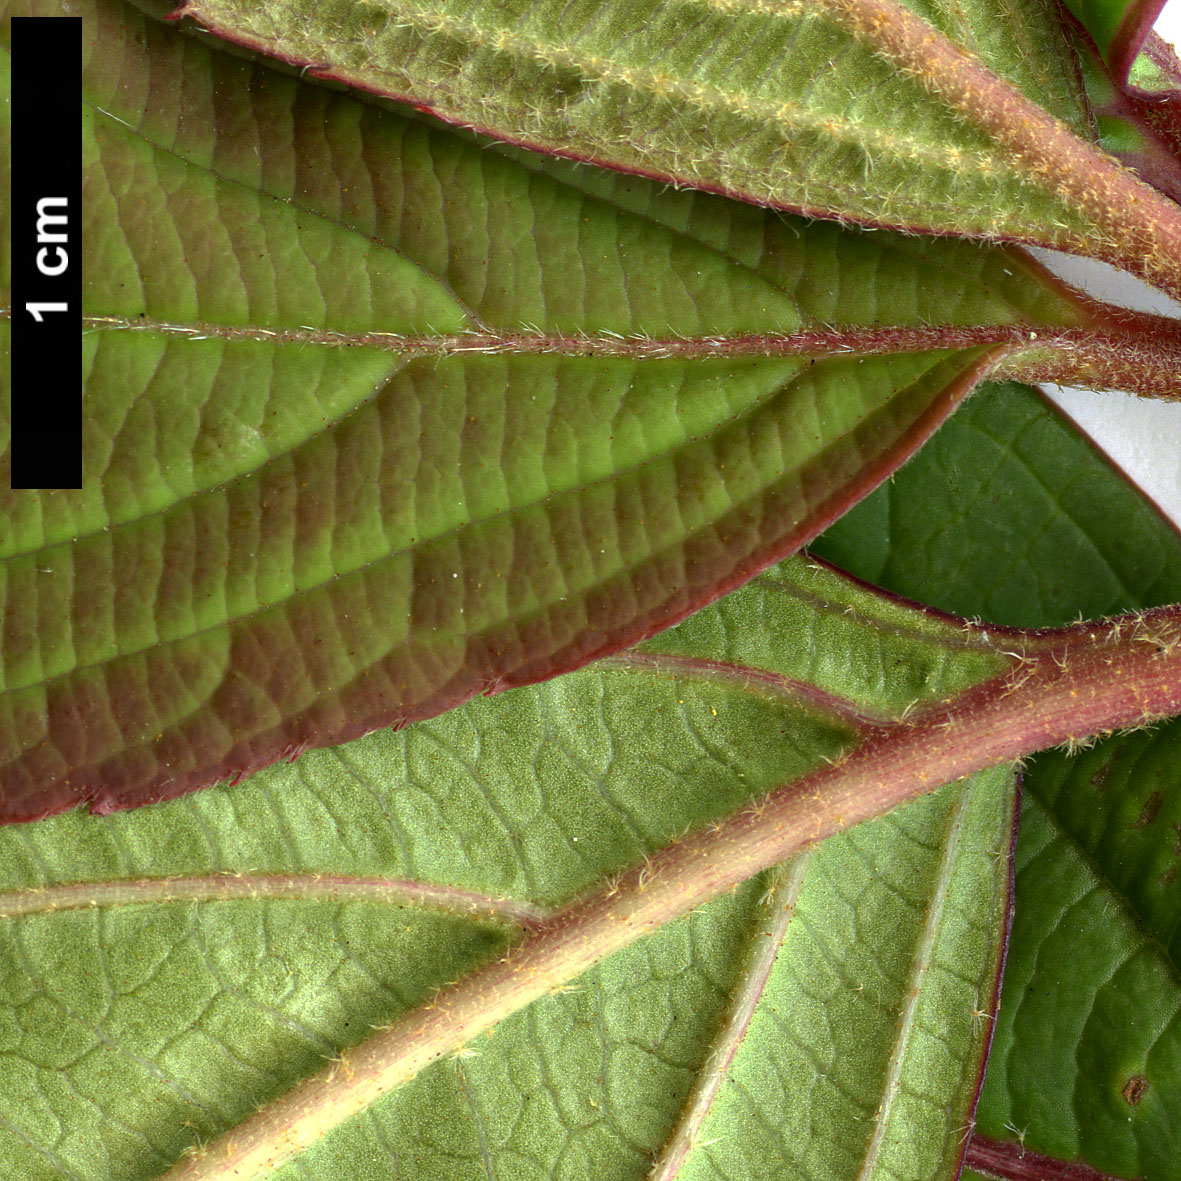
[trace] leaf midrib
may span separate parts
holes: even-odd
[[[772,871],[778,878],[769,885],[765,902],[748,928],[746,954],[741,976],[732,990],[727,1009],[723,1012],[718,1033],[690,1088],[676,1125],[646,1181],[674,1181],[687,1157],[699,1144],[699,1136],[755,1015],[757,1006],[773,972],[794,914],[797,901],[815,850],[808,850]]]
[[[856,1181],[871,1181],[891,1122],[893,1106],[902,1090],[902,1079],[917,1020],[923,979],[934,966],[930,958],[945,918],[943,905],[949,893],[964,832],[964,820],[969,807],[972,784],[961,786],[954,808],[950,811],[945,829],[938,875],[932,889],[926,893],[926,910],[922,933],[917,941],[889,1063],[882,1084],[883,1102],[875,1117],[874,1124]]]
[[[803,711],[821,713],[831,722],[852,728],[862,738],[870,730],[899,720],[884,710],[875,710],[810,683],[751,665],[672,653],[630,649],[597,661],[596,667],[607,670],[715,684],[719,683],[788,704]]]
[[[278,330],[254,325],[212,325],[201,322],[162,321],[145,316],[134,317],[91,315],[83,317],[83,327],[105,332],[155,332],[184,339],[248,340],[262,343],[307,344],[333,348],[365,348],[409,355],[548,355],[646,360],[712,360],[739,357],[773,358],[795,356],[883,355],[1005,343],[1050,348],[1081,333],[1099,335],[1102,329],[1077,326],[1051,328],[1022,321],[995,324],[868,327],[853,323],[826,325],[781,332],[747,332],[656,335],[644,332],[622,333],[604,329],[581,332],[543,331],[524,323],[517,329],[430,334],[372,331],[340,331],[302,326]],[[11,309],[2,308],[0,318],[11,318]]]
[[[1013,654],[992,644],[985,635],[991,632],[1019,646],[1028,647],[1035,643],[1037,634],[1034,629],[1008,628],[1002,625],[983,624],[976,620],[965,619],[958,629],[952,616],[941,617],[937,610],[899,597],[894,604],[922,611],[934,626],[947,629],[937,634],[922,631],[883,616],[869,615],[852,604],[839,606],[832,601],[768,573],[759,577],[758,585],[790,593],[795,598],[819,611],[841,615],[857,623],[901,639],[946,649],[951,648],[1009,656]]]

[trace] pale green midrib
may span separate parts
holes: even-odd
[[[1037,805],[1061,840],[1076,853],[1093,877],[1097,887],[1106,895],[1116,900],[1119,911],[1124,915],[1131,928],[1141,934],[1149,947],[1168,970],[1181,994],[1181,965],[1133,907],[1130,899],[1119,890],[1091,853],[1059,820],[1055,812],[1037,795],[1034,786],[1037,777],[1027,776],[1027,788],[1030,800]]]
[[[193,159],[167,145],[162,144],[119,116],[99,106],[84,95],[84,105],[117,126],[126,137],[137,139],[156,152],[169,156],[185,167],[207,174],[219,183],[237,191],[266,198],[277,208],[293,209],[338,231],[382,247],[421,275],[423,279],[445,295],[472,325],[486,332],[491,330],[482,317],[452,290],[444,279],[434,274],[387,239],[365,231],[298,200],[294,196],[286,198],[266,187],[253,185],[222,174],[211,164]]]
[[[944,643],[938,636],[881,624],[873,618],[847,611],[844,607],[801,591],[797,594],[789,584],[777,584],[775,588],[820,613],[850,619],[865,630],[877,634],[885,633],[921,649],[931,657],[926,688],[899,713],[876,708],[870,703],[809,680],[800,680],[755,664],[745,665],[728,658],[720,660],[713,667],[674,664],[688,654],[660,648],[660,636],[643,644],[637,655],[656,659],[630,662],[627,652],[595,662],[604,667],[671,678],[717,683],[737,683],[749,674],[752,684],[739,686],[750,692],[815,712],[857,732],[901,722],[911,716],[912,709],[934,705],[987,680],[1009,672],[1012,666],[1001,658],[1005,654],[986,646],[974,646],[953,640]],[[975,655],[996,657],[996,666],[949,693],[935,684],[946,671],[950,648]],[[792,693],[793,683],[831,698],[828,702]],[[768,684],[764,676],[775,677],[781,684]],[[672,662],[667,668],[656,662],[665,660]]]
[[[550,489],[542,496],[523,504],[513,505],[491,514],[462,521],[429,536],[418,537],[412,545],[390,550],[343,571],[334,571],[330,578],[302,587],[272,603],[257,605],[239,614],[166,640],[151,642],[90,663],[80,664],[48,678],[42,677],[2,687],[0,696],[32,687],[45,686],[89,668],[102,667],[114,661],[219,631],[272,610],[281,610],[301,597],[314,595],[345,578],[360,574],[379,564],[411,554],[461,532],[538,509],[555,499],[611,484],[659,464],[666,465],[686,447],[697,448],[720,433],[736,430],[743,421],[762,410],[766,402],[773,400],[802,378],[812,376],[814,370],[801,366],[801,372],[792,375],[787,382],[774,386],[735,416],[722,423],[717,431],[677,443],[671,450],[648,456],[598,479]],[[211,495],[212,491],[203,491],[191,497],[115,527],[119,529],[135,528],[141,520],[174,511],[198,498]],[[26,561],[49,550],[72,547],[73,541],[64,541],[26,551],[21,558]],[[448,632],[436,627],[432,636],[443,641],[474,635],[470,632]],[[807,458],[810,462],[842,441],[838,438]],[[879,412],[911,388],[907,385],[895,393]],[[486,623],[487,628],[524,616],[514,616]],[[932,368],[946,358],[931,353]],[[567,587],[567,592],[588,589]],[[872,416],[858,425],[872,421]],[[727,512],[738,506],[731,504]],[[301,444],[306,445],[318,436]]]
[[[951,4],[939,4],[939,10],[944,20],[955,22],[954,32],[932,26],[935,32],[963,49],[968,54],[978,60],[982,68],[995,77],[1002,78],[987,62],[979,39],[963,6],[956,0],[952,0]],[[695,0],[705,6],[723,11],[734,10],[748,14],[787,16],[793,0],[713,0]],[[1010,35],[1013,27],[1029,51],[1021,55],[1026,63],[1036,63],[1036,69],[1048,80],[1050,66],[1045,61],[1030,36],[1030,24],[1015,18],[1005,30]],[[1072,116],[1086,120],[1088,113],[1086,99],[1076,66],[1073,85],[1069,87],[1073,103]],[[998,6],[1019,15],[1021,6],[1012,4],[1009,0],[997,0]],[[794,0],[795,8],[807,7],[798,1]],[[836,27],[844,29],[836,18]],[[1040,106],[1038,100],[1028,96]]]
[[[899,719],[883,710],[876,711],[862,703],[831,690],[755,665],[746,665],[727,659],[698,658],[678,652],[630,649],[596,661],[595,666],[603,671],[680,681],[690,681],[736,688],[744,692],[815,715],[830,724],[848,728],[852,737],[866,737],[868,731],[892,724]]]
[[[679,77],[668,90],[679,100],[704,112],[724,111],[762,127],[774,123],[787,130],[819,130],[839,142],[861,146],[876,140],[876,151],[900,141],[900,137],[881,128],[865,126],[860,120],[849,120],[834,112],[812,112],[792,101],[774,102],[744,92],[732,92]],[[503,37],[495,35],[496,51],[507,57],[576,69],[585,78],[617,85],[659,99],[665,92],[658,83],[663,73],[642,67],[612,67],[608,59],[580,53],[575,49],[506,32]],[[442,31],[485,51],[490,48],[488,34],[476,23],[433,9],[401,10],[400,19],[429,31]],[[953,149],[956,171],[973,171],[972,162],[985,174],[993,173],[993,156],[984,149]],[[935,160],[950,153],[927,141],[906,139],[913,159],[928,156]],[[519,117],[529,110],[525,105],[499,102],[494,105],[506,115]],[[429,81],[420,81],[428,90],[438,89],[454,93],[465,93],[445,84],[437,88]],[[381,70],[391,76],[417,77],[411,70]],[[949,168],[949,160],[945,159],[937,166]],[[437,20],[437,28],[432,29],[429,18]],[[861,128],[861,134],[851,134],[854,128]]]
[[[891,1118],[894,1105],[900,1092],[903,1072],[917,1017],[922,980],[934,967],[929,958],[936,945],[945,916],[944,911],[964,834],[965,821],[973,792],[973,782],[961,787],[955,806],[949,814],[938,877],[934,888],[928,895],[928,904],[922,933],[917,943],[891,1057],[883,1083],[884,1097],[882,1105],[875,1117],[874,1128],[856,1181],[872,1181]]]

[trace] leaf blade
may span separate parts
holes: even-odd
[[[208,892],[210,867],[224,875],[243,865],[263,874],[296,868],[311,876],[334,871],[347,904],[314,897],[250,903],[206,895],[201,911],[156,889],[143,906],[54,910],[54,895],[33,894],[43,910],[10,919],[17,946],[39,949],[27,966],[49,970],[56,983],[43,1005],[65,1004],[70,1047],[116,1034],[109,1020],[92,1029],[70,1017],[101,1003],[108,983],[120,997],[117,1040],[61,1076],[84,1093],[114,1069],[130,1080],[104,1141],[120,1156],[122,1176],[149,1175],[159,1167],[142,1143],[182,1145],[183,1119],[234,1123],[276,1087],[275,1075],[303,1072],[350,1037],[347,1022],[388,1020],[462,967],[503,953],[505,928],[435,912],[405,926],[404,911],[370,902],[341,876],[380,871],[542,901],[561,900],[661,847],[688,823],[706,822],[779,780],[837,755],[853,734],[848,719],[764,692],[760,682],[702,682],[670,665],[637,669],[596,666],[532,689],[477,701],[422,726],[370,735],[349,750],[317,751],[244,784],[101,820],[76,812],[4,833],[6,885],[19,889],[65,877],[97,883],[187,872]],[[997,656],[962,644],[962,632],[951,622],[886,603],[824,571],[808,571],[798,563],[777,580],[759,579],[722,627],[732,634],[737,620],[759,621],[786,594],[795,604],[778,626],[778,635],[813,635],[814,651],[845,651],[843,689],[864,702],[886,678],[899,678],[898,653],[914,649],[917,660],[885,705],[939,698],[961,677],[975,679],[997,667]],[[879,842],[863,833],[840,857],[862,865],[873,856],[881,881],[913,882],[917,865],[936,875],[942,852],[936,839],[957,799],[946,800],[903,832],[888,823]],[[597,978],[632,1016],[641,1042],[660,1026],[652,1006],[641,1003],[650,964],[683,962],[683,926],[660,933],[665,951],[639,946]],[[708,924],[729,948],[717,964],[735,965],[734,943],[750,920],[760,938],[754,896],[748,891],[720,900],[718,918],[694,914],[689,925]],[[316,973],[345,974],[349,1003],[308,1025]],[[562,1013],[591,1002],[578,993],[552,998],[553,1017],[520,1018],[567,1029]],[[72,1137],[65,1174],[103,1176],[102,1170]],[[865,999],[865,1017],[881,1036],[895,1022],[890,1008]],[[687,643],[699,656],[726,656],[708,628]],[[503,1070],[490,1043],[477,1061],[461,1059],[460,1071]],[[48,1050],[42,1042],[26,1040],[17,1079]],[[631,1117],[659,1145],[662,1124],[638,1110]],[[891,889],[878,885],[865,920],[895,899]],[[439,1072],[423,1082],[437,1126]],[[264,1001],[291,1015],[256,1028]],[[623,744],[618,736],[638,723],[648,736],[644,744]],[[848,969],[877,979],[873,954]],[[963,1012],[962,1030],[976,1045],[982,1030]],[[181,1088],[141,1073],[153,1061]],[[699,981],[712,1008],[719,1007],[719,985]],[[661,770],[676,791],[647,791]],[[904,904],[910,927],[923,925],[923,911]],[[521,1063],[520,1031],[510,1036],[511,1061]],[[567,1070],[561,1076],[593,1083],[594,1072]],[[533,766],[544,776],[535,787],[520,772]],[[33,1135],[35,1110],[15,1117]],[[141,1005],[157,1014],[138,1033]],[[978,847],[976,854],[991,873],[998,862]],[[400,786],[389,775],[401,766],[411,778]],[[666,1094],[653,1108],[675,1118]],[[38,1176],[26,1155],[8,1160]],[[541,782],[550,808],[535,813]],[[711,1023],[695,1036],[704,1054]],[[45,872],[69,848],[68,864]],[[109,965],[96,975],[96,953]],[[493,787],[498,797],[474,806]],[[601,717],[599,736],[586,724]],[[987,890],[967,896],[987,903]]]
[[[176,802],[158,810],[145,810],[103,820],[74,813],[28,828],[9,829],[5,835],[14,854],[0,859],[7,872],[28,884],[44,880],[46,860],[32,852],[37,845],[51,851],[76,850],[91,867],[92,880],[105,881],[114,866],[117,875],[142,874],[142,865],[129,860],[152,847],[171,862],[207,874],[210,856],[219,870],[232,870],[235,863],[267,868],[259,853],[259,828],[269,828],[275,843],[269,854],[280,867],[313,851],[315,839],[327,837],[344,866],[356,865],[364,846],[381,838],[385,857],[402,857],[434,840],[433,870],[460,888],[473,884],[512,896],[524,889],[532,899],[560,899],[643,857],[678,834],[686,821],[708,824],[719,812],[758,797],[762,784],[751,780],[752,773],[761,774],[769,784],[840,754],[852,736],[876,729],[867,707],[877,700],[886,713],[901,712],[915,700],[916,689],[924,701],[940,701],[950,690],[989,675],[1009,660],[1000,647],[983,642],[981,629],[966,629],[945,617],[892,602],[823,570],[797,563],[756,581],[738,597],[742,604],[720,603],[705,613],[717,621],[696,624],[689,639],[666,635],[652,641],[638,670],[611,666],[590,668],[535,689],[479,701],[418,728],[372,735],[352,750],[388,748],[370,764],[387,791],[402,782],[396,776],[410,770],[409,791],[373,792],[363,776],[366,766],[340,751],[313,751],[299,763],[267,772],[273,786],[253,795],[266,779]],[[301,1026],[268,1026],[260,1037],[258,1000],[272,1004],[289,993],[275,963],[233,950],[239,943],[209,933],[194,943],[189,910],[173,911],[162,945],[176,948],[178,965],[200,966],[200,957],[211,958],[218,973],[227,977],[238,1013],[207,1005],[208,969],[204,970],[187,1006],[172,992],[178,978],[158,970],[151,932],[141,923],[104,919],[91,911],[29,916],[44,924],[78,921],[91,927],[90,935],[74,942],[45,933],[38,946],[54,949],[52,963],[41,960],[11,976],[17,1006],[30,1004],[29,979],[55,979],[89,1000],[70,1007],[75,1011],[103,1011],[104,993],[93,988],[104,977],[88,969],[98,921],[125,932],[117,941],[121,998],[145,990],[144,971],[160,978],[163,988],[153,994],[183,1036],[164,1037],[172,1079],[181,1062],[170,1054],[183,1044],[199,1064],[196,1081],[203,1085],[195,1096],[203,1105],[156,1084],[146,1090],[141,1080],[126,1090],[131,1104],[121,1114],[137,1113],[136,1120],[155,1117],[143,1110],[142,1095],[152,1093],[151,1110],[162,1118],[154,1130],[139,1124],[153,1145],[171,1144],[173,1156],[183,1144],[183,1120],[196,1118],[219,1128],[232,1124],[281,1086],[273,1066],[277,1057],[297,1073],[314,1068],[321,1054],[334,1054],[335,1047]],[[377,930],[344,926],[349,979],[360,980],[351,1016],[335,1010],[336,1047],[351,1040],[343,1032],[359,1012],[378,1024],[428,992],[432,983],[452,976],[448,964],[457,958],[473,966],[496,958],[504,949],[502,924],[494,931],[438,917],[405,931],[405,918],[396,916],[379,919]],[[748,674],[746,681],[709,679],[710,663],[729,659],[744,651],[749,669],[776,678],[777,689],[801,666],[816,670],[819,691],[846,695],[853,708],[842,713],[808,697],[789,706],[795,721],[791,746],[783,742],[785,694],[768,692],[768,681]],[[520,833],[520,845],[512,841],[513,823],[489,808],[470,808],[452,797],[457,783],[470,782],[478,791],[494,780],[487,759],[500,760],[512,770],[502,785],[508,799],[534,821]],[[255,932],[254,949],[280,950],[283,960],[298,963],[300,940],[309,937],[308,905],[293,911],[287,903],[287,916],[276,911],[275,926],[259,941],[258,912],[247,911],[233,922]],[[673,728],[656,750],[650,742],[611,745],[587,733],[586,719],[603,718],[606,724],[643,725],[646,717],[660,717]],[[570,785],[572,768],[578,768],[590,806],[571,806],[570,797],[552,799],[553,812],[537,809],[538,792],[519,782],[520,768],[545,767],[553,785]],[[328,939],[313,958],[333,973],[340,973],[341,915],[331,910],[327,916]],[[144,1153],[142,1141],[115,1130],[113,1145],[147,1174],[168,1151],[161,1146],[154,1155]],[[643,807],[631,829],[621,823],[611,798],[617,784],[629,783]],[[349,788],[376,823],[346,822],[341,810],[341,788]],[[521,844],[556,871],[546,882],[522,872]],[[465,817],[473,846],[457,849],[446,837],[448,826],[438,820]],[[75,1019],[68,1022],[71,1053],[92,1045],[96,1030]],[[669,762],[683,772],[673,781],[682,790],[661,792],[646,790]],[[604,781],[601,765],[625,748],[632,762],[615,781]],[[584,855],[580,838],[592,835],[580,822],[589,817],[604,824],[605,832]],[[536,758],[537,742],[560,730],[565,736],[549,760]],[[981,1046],[986,1027],[961,1006],[952,1006]],[[306,983],[292,994],[296,1015],[316,1010]],[[759,644],[760,633],[769,630],[785,638],[785,648],[777,657]],[[624,693],[613,711],[596,704],[607,681]],[[410,970],[412,977],[393,985],[387,948],[399,950],[401,970]],[[461,1059],[459,1095],[470,1105],[471,1059]],[[774,604],[781,604],[794,578],[795,588],[788,597],[796,604],[769,629]],[[459,1142],[431,1127],[432,1144],[446,1153]],[[549,729],[530,719],[530,709],[545,699],[552,703],[544,713]],[[736,624],[745,618],[755,640],[736,647]],[[49,1049],[43,1042],[29,1041],[22,1048],[25,1062]],[[421,807],[423,785],[433,778],[440,785],[431,796],[431,807]],[[304,776],[311,791],[303,796],[282,786]],[[233,1109],[216,1114],[219,1105],[209,1101],[229,1090]],[[349,1131],[342,1160],[353,1161],[357,1143]],[[226,1047],[246,1047],[248,1067],[226,1052]],[[648,1022],[655,1010],[641,998],[633,1007]],[[366,1148],[381,1146],[380,1135],[366,1124]],[[361,1063],[348,1057],[337,1065],[338,1078]],[[692,816],[686,810],[689,784],[695,785],[697,804]],[[416,754],[389,754],[388,747],[412,743]],[[731,911],[721,924],[724,931],[742,927]],[[302,868],[315,872],[326,867],[323,860],[302,861]],[[472,734],[472,718],[485,715],[479,738]],[[36,1177],[27,1155],[11,1158]],[[570,1028],[560,1008],[552,1028]],[[119,1022],[130,1022],[134,1011],[118,1008]],[[684,675],[690,658],[699,660],[692,678]],[[206,810],[215,823],[199,821],[195,810]],[[727,726],[742,742],[721,740]],[[401,863],[421,876],[424,864]],[[418,817],[413,831],[405,829],[405,817]],[[718,784],[727,784],[729,798],[719,799]],[[206,1022],[193,1017],[207,1008],[212,1015]],[[397,825],[381,817],[387,810],[397,815]],[[427,1090],[432,1101],[439,1097],[435,1082]],[[243,1020],[254,1024],[255,1033],[239,1027]],[[507,711],[525,710],[513,723]],[[823,659],[809,658],[809,650],[828,655]],[[505,838],[500,844],[494,839],[498,825]],[[230,902],[214,903],[224,915]],[[839,684],[833,682],[843,664],[845,672]],[[911,663],[899,659],[903,651],[914,657]],[[659,657],[670,661],[663,667],[652,665]],[[61,1076],[61,1062],[47,1063]],[[710,987],[715,1006],[720,989]],[[445,737],[443,742],[431,739],[429,732]],[[974,1078],[964,1101],[970,1104]],[[935,842],[936,862],[944,855]],[[67,998],[59,992],[54,999],[59,1004]],[[482,1161],[477,1146],[471,1159]],[[735,960],[719,948],[721,959]],[[896,1023],[887,1010],[885,1024]],[[635,979],[630,968],[620,976]],[[808,639],[801,653],[798,638]],[[335,775],[324,773],[336,762]],[[41,993],[40,1004],[53,1003]],[[92,1144],[92,1124],[85,1127]],[[401,802],[403,794],[419,797]],[[375,987],[374,978],[389,985]],[[883,696],[882,683],[892,686]],[[709,1048],[698,1041],[702,1055]]]
[[[1017,254],[820,231],[698,197],[596,194],[400,116],[195,45],[114,4],[95,4],[87,70],[88,217],[87,484],[78,494],[3,494],[7,591],[5,817],[22,820],[87,801],[102,811],[193,789],[323,743],[439,711],[479,692],[553,675],[669,624],[797,545],[911,454],[995,359],[1000,345],[877,357],[725,357],[725,343],[797,328],[821,316],[880,321],[887,283],[928,290],[898,303],[900,321],[915,324],[943,304],[949,323],[1086,322],[1085,309]],[[620,356],[581,355],[586,333],[624,344]],[[660,355],[659,342],[689,336],[698,355]],[[551,335],[531,350],[519,341],[523,323]],[[473,328],[495,335],[497,348],[464,347]],[[883,290],[866,295],[860,277],[881,267]]]
[[[448,120],[529,146],[816,216],[925,231],[1021,240],[1085,253],[1127,267],[1176,293],[1181,220],[1175,208],[1092,148],[1075,62],[1055,14],[1036,5],[1006,12],[1006,20],[1038,31],[1013,54],[1014,37],[986,6],[974,11],[972,27],[988,29],[987,65],[926,22],[953,26],[962,39],[969,23],[925,4],[920,15],[890,0],[833,0],[823,5],[706,4],[692,11],[656,0],[603,17],[555,5],[322,5],[312,17],[278,2],[262,10],[230,0],[192,0],[177,10],[232,41],[305,65],[320,75],[407,100]],[[1053,92],[1051,116],[1016,87]],[[1060,121],[1070,111],[1074,131]]]
[[[761,1175],[935,1178],[953,1174],[959,1162],[981,1061],[980,1035],[999,967],[1008,902],[1006,880],[995,869],[1009,835],[1014,797],[1011,770],[999,769],[929,801],[933,815],[922,818],[911,808],[888,820],[914,841],[931,842],[936,872],[907,901],[923,897],[917,916],[875,915],[872,926],[897,923],[907,934],[890,940],[888,970],[880,958],[871,970],[843,948],[869,949],[866,940],[853,938],[816,899],[826,890],[843,901],[878,868],[882,845],[864,828],[821,848],[809,894],[798,904],[803,932],[790,931],[775,972],[792,976],[789,983],[772,976],[763,1006],[730,1072],[731,1083],[702,1129],[702,1140],[716,1142],[689,1158],[684,1178]],[[976,940],[975,953],[965,953],[964,941]],[[941,1105],[933,1095],[955,1097]],[[832,1040],[819,1034],[827,1023]]]
[[[1177,792],[1169,766],[1177,728],[1173,723],[1156,732],[1106,740],[1093,751],[1040,754],[1026,771],[1025,829],[1017,847],[1022,874],[1010,943],[1012,969],[978,1115],[988,1154],[972,1157],[1002,1175],[1025,1177],[1030,1170],[1169,1179],[1176,1154],[1169,1119],[1150,1121],[1175,1107],[1179,1096],[1167,1058],[1176,1056],[1176,1025],[1161,1030],[1153,1063],[1154,1105],[1143,1113],[1122,1094],[1129,1079],[1145,1076],[1147,1028],[1177,1007],[1177,992],[1160,939],[1173,923],[1177,895],[1168,876],[1175,856],[1167,825]],[[996,385],[983,391],[916,462],[845,518],[818,546],[821,552],[907,594],[935,597],[940,606],[1028,626],[1053,626],[1077,611],[1092,616],[1181,597],[1181,540],[1175,527],[1070,424],[1032,390]],[[941,521],[908,513],[907,503],[954,503],[960,506]],[[1087,1021],[1091,1006],[1103,1004],[1110,1023],[1105,1032]],[[1120,1007],[1120,990],[1138,992],[1143,1005]],[[1121,953],[1140,966],[1121,973]],[[1056,921],[1073,902],[1078,905],[1067,922]],[[1109,774],[1115,791],[1106,796],[1101,788]],[[1138,764],[1145,778],[1128,773]]]
[[[1003,1049],[981,1097],[980,1125],[992,1135],[1010,1139],[1006,1126],[1021,1127],[1030,1148],[1067,1161],[1081,1161],[1117,1177],[1168,1178],[1177,1160],[1177,1115],[1181,1100],[1176,1084],[1181,1004],[1181,973],[1178,968],[1175,827],[1181,820],[1175,761],[1181,730],[1174,722],[1157,732],[1109,740],[1071,760],[1054,753],[1040,757],[1021,824],[1029,831],[1018,860],[1018,916],[1014,931],[1009,987],[1018,1001],[1002,1011],[997,1040]],[[1073,1070],[1056,1055],[1038,1062],[1035,1047],[1052,1033],[1076,1042]],[[1056,980],[1053,1021],[1038,1012],[1063,960],[1076,965],[1076,974]]]

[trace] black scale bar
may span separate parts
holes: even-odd
[[[81,223],[81,138],[80,134],[82,19],[17,17],[11,19],[12,80],[11,231],[12,287],[11,362],[11,488],[76,489],[82,484],[81,300],[82,286]]]

